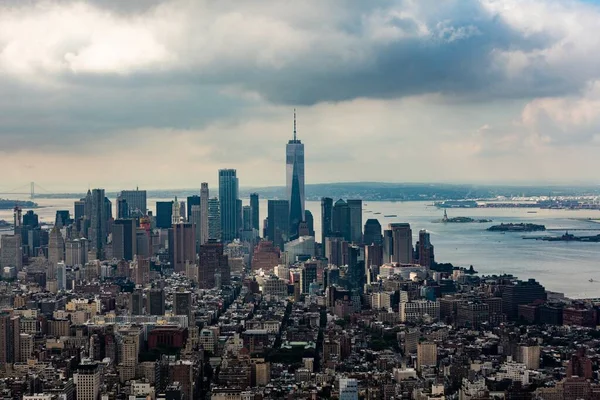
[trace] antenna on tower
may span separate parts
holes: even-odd
[[[296,127],[296,110],[294,107],[294,130],[293,128],[294,141],[296,141],[297,132]]]

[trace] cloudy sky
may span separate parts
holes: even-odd
[[[306,147],[307,183],[343,181],[534,183],[562,182],[597,183],[600,158],[600,4],[589,0],[128,0],[66,1],[3,0],[0,4],[0,190],[35,181],[51,191],[85,189],[89,186],[116,189],[138,186],[150,189],[199,187],[201,180],[216,184],[217,168],[237,168],[242,186],[279,185],[285,182],[284,154],[286,141],[291,137],[293,108],[298,111],[298,133]]]

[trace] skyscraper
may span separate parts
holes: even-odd
[[[167,229],[171,227],[172,223],[173,201],[157,201],[156,204],[156,227],[160,229]]]
[[[212,240],[221,241],[222,236],[221,227],[221,223],[220,202],[218,198],[213,198],[208,200],[208,230],[207,241]]]
[[[346,241],[351,242],[350,210],[347,203],[344,200],[340,199],[336,201],[333,207],[333,212],[332,225],[333,233],[336,235],[343,236]]]
[[[288,241],[290,232],[289,225],[290,220],[288,216],[289,208],[289,202],[286,200],[268,200],[268,222],[267,231],[268,239],[281,249],[283,249],[284,243]]]
[[[204,182],[205,183],[201,183],[200,198],[200,226],[199,231],[200,235],[198,238],[200,245],[204,244],[208,241],[209,235],[209,192],[208,183]],[[219,218],[220,221],[220,215]]]
[[[243,230],[247,231],[252,229],[253,228],[252,223],[252,210],[251,206],[243,206],[242,210],[242,214],[243,224],[242,223]]]
[[[252,227],[253,229],[260,230],[260,224],[259,201],[259,197],[258,193],[252,193],[250,196],[251,217]]]
[[[0,238],[0,267],[15,267],[18,272],[22,267],[22,248],[21,235],[2,235]]]
[[[196,251],[198,251],[201,244],[201,238],[200,240],[202,234],[201,229],[201,205],[193,205],[191,209],[191,213],[189,221],[194,227],[195,232],[196,246]]]
[[[171,224],[178,224],[182,222],[182,216],[181,211],[182,207],[180,202],[178,202],[176,195],[173,203],[172,206],[171,220]]]
[[[221,169],[219,172],[219,196],[221,220],[221,240],[224,242],[230,242],[238,236],[238,223],[240,218],[238,214],[239,184],[235,169]]]
[[[77,373],[76,398],[79,400],[97,400],[100,396],[100,370],[98,364],[95,363],[91,364],[82,364],[77,367]]]
[[[97,257],[101,257],[102,252],[108,233],[108,221],[109,217],[108,212],[104,189],[93,189],[91,196],[91,213],[89,235],[91,242],[90,248],[96,251]]]
[[[298,234],[298,225],[304,221],[305,211],[305,180],[304,157],[304,145],[297,139],[296,120],[296,114],[294,110],[294,122],[293,139],[289,141],[286,147],[286,191],[289,209],[288,213],[289,217],[289,236],[291,237]]]
[[[369,219],[365,222],[364,229],[364,244],[367,245],[375,244],[380,245],[383,243],[382,233],[382,229],[381,225],[377,219]]]
[[[143,216],[147,214],[147,192],[144,190],[140,190],[136,188],[135,190],[122,190],[117,199],[121,199],[125,200],[128,206],[130,216]]]
[[[124,219],[129,218],[130,214],[129,206],[126,199],[120,198],[121,197],[117,198],[117,218],[120,219]]]
[[[186,315],[189,320],[191,316],[192,306],[192,299],[191,292],[187,291],[182,292],[175,292],[174,295],[173,307],[173,311],[175,315]]]
[[[349,211],[350,235],[350,241],[356,244],[362,243],[362,200],[348,200],[347,203]]]
[[[434,255],[434,247],[431,243],[430,238],[430,234],[425,230],[420,230],[419,235],[419,241],[417,245],[418,258],[418,262],[421,266],[430,267],[434,264],[435,260]]]
[[[133,219],[119,219],[114,221],[112,238],[113,248],[113,257],[119,260],[124,260],[131,261],[136,253],[137,237],[136,239],[137,230]]]
[[[187,222],[191,222],[192,212],[192,208],[195,204],[199,206],[201,201],[200,196],[197,195],[187,196],[186,207],[186,220]]]
[[[171,229],[169,229],[169,254],[172,266],[175,272],[184,272],[186,269],[186,260],[193,264],[196,259],[196,247],[195,232],[192,223],[179,223],[173,225]]]
[[[216,275],[219,275],[222,283],[225,284],[229,284],[230,278],[228,259],[227,255],[223,255],[223,244],[210,240],[207,243],[201,246],[199,254],[198,282],[199,288],[208,289],[214,288],[216,283]]]
[[[149,315],[165,315],[165,294],[163,290],[157,289],[153,289],[149,291],[147,298],[147,305],[146,310]]]
[[[333,198],[323,197],[321,200],[321,223],[322,235],[321,242],[324,247],[326,238],[333,233],[333,224],[332,226],[333,218]]]
[[[55,225],[49,234],[48,255],[48,259],[50,263],[54,266],[59,262],[65,260],[65,244],[64,239],[59,229]]]
[[[390,223],[389,228],[392,232],[393,246],[392,262],[404,264],[412,263],[413,259],[412,231],[409,223]]]

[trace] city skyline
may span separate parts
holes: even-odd
[[[285,172],[275,168],[285,160],[278,143],[288,139],[291,109],[298,108],[303,142],[310,145],[306,174],[314,182],[363,181],[415,182],[569,182],[575,169],[579,182],[596,183],[599,107],[598,42],[584,33],[594,28],[600,11],[597,1],[528,0],[516,6],[512,1],[454,0],[432,8],[430,2],[354,2],[344,7],[334,1],[309,1],[291,12],[284,5],[172,1],[128,2],[46,2],[42,5],[11,0],[0,5],[0,45],[5,49],[0,64],[1,89],[9,101],[0,103],[0,137],[4,143],[0,167],[8,171],[3,182],[12,187],[35,180],[52,189],[73,189],[82,184],[103,188],[147,187],[188,187],[198,175],[214,186],[214,171],[224,168],[238,169],[240,181],[249,186],[278,185],[285,181]],[[63,171],[69,171],[69,183],[62,182]],[[222,28],[230,23],[238,27],[235,31]]]

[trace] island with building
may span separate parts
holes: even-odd
[[[488,231],[497,232],[528,232],[545,231],[546,229],[545,225],[536,224],[530,223],[500,223],[502,224],[492,226],[487,229]]]

